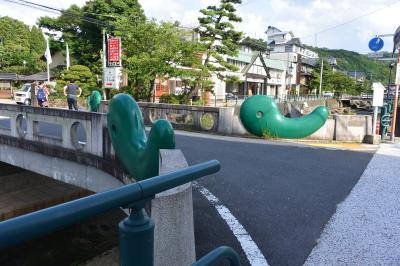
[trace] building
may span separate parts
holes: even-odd
[[[13,92],[12,89],[12,82],[18,80],[18,77],[16,73],[0,73],[0,98],[6,99],[11,97]]]
[[[312,89],[311,85],[312,77],[312,73],[316,66],[317,65],[318,59],[306,58],[301,58],[300,73],[300,94],[316,94],[316,89]]]
[[[286,86],[286,78],[287,68],[284,62],[270,58],[268,58],[267,52],[263,53],[253,49],[248,45],[242,45],[237,56],[226,56],[225,60],[238,68],[239,71],[222,73],[223,75],[231,78],[226,81],[220,80],[216,75],[212,75],[210,78],[214,85],[213,91],[214,93],[213,98],[219,101],[225,100],[227,93],[232,93],[239,96],[248,95],[255,95],[257,94],[275,96],[285,95],[287,93]],[[163,94],[180,94],[184,88],[180,77],[171,77],[169,78],[157,78],[155,84],[155,98],[156,102]],[[199,41],[199,37],[197,33],[190,34],[190,29],[186,28],[182,28],[183,38],[189,41]],[[201,91],[194,91],[195,94],[201,95]],[[206,55],[200,55],[204,61]]]
[[[226,93],[232,93],[240,96],[259,95],[279,96],[285,94],[285,82],[286,70],[285,66],[281,61],[269,59],[265,54],[252,50],[245,46],[241,48],[238,56],[234,57],[227,57],[227,61],[240,69],[236,72],[224,73],[228,76],[235,77],[240,81],[236,82],[226,82],[220,80],[216,77],[211,78],[215,85],[214,88],[216,95],[221,95],[223,99]]]
[[[329,57],[328,60],[329,65],[332,67],[332,71],[335,72],[345,72],[343,68],[338,65],[337,60],[335,57]]]
[[[282,31],[274,26],[269,26],[266,32],[269,46],[271,47],[270,55],[269,56],[271,59],[280,60],[284,63],[287,73],[287,85],[288,94],[299,94],[304,92],[304,88],[308,86],[309,68],[315,66],[314,62],[316,62],[319,58],[318,54],[305,47],[301,42],[299,38],[295,38],[293,33],[290,31]],[[301,90],[302,86],[303,90]]]
[[[357,70],[353,71],[347,71],[347,75],[355,79],[356,81],[363,82],[366,80],[366,73],[362,71],[358,71]]]

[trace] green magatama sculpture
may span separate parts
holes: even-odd
[[[99,108],[101,100],[101,95],[99,91],[95,90],[93,90],[91,95],[87,97],[87,104],[91,112],[97,112]]]
[[[328,111],[325,106],[321,106],[315,109],[312,113],[300,118],[288,118],[282,115],[275,101],[271,97],[260,95],[253,96],[245,100],[240,109],[240,118],[245,128],[251,133],[261,137],[266,135],[269,136],[283,138],[303,138],[310,135],[322,127],[325,123],[328,117]]]
[[[117,94],[109,101],[109,109],[107,115],[108,131],[117,156],[122,163],[126,171],[137,181],[158,175],[159,163],[159,149],[175,149],[175,138],[173,129],[169,121],[161,119],[155,122],[147,138],[143,119],[140,108],[134,99],[130,96],[126,94]]]

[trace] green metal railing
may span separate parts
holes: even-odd
[[[170,173],[151,178],[108,191],[96,194],[35,212],[14,218],[0,223],[0,250],[41,236],[56,230],[73,224],[85,219],[119,207],[128,208],[131,210],[129,217],[120,222],[119,226],[120,248],[120,265],[153,265],[154,242],[154,223],[147,215],[144,209],[145,202],[153,199],[155,194],[159,193],[194,180],[198,178],[218,172],[220,168],[219,161],[212,160]],[[226,257],[233,262],[231,251],[219,251],[217,258]],[[214,253],[205,257],[214,258],[216,254]],[[205,263],[196,265],[210,265]]]
[[[238,255],[232,248],[224,246],[220,246],[222,247],[217,248],[209,253],[198,261],[195,263],[191,265],[194,266],[205,266],[216,265],[219,263],[223,262],[224,260],[228,260],[231,266],[240,266],[240,260]]]

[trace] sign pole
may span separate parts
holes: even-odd
[[[319,97],[321,97],[322,93],[321,95],[322,91],[322,86],[323,70],[323,66],[324,62],[322,57],[321,59],[321,66],[320,77],[319,92]]]
[[[105,80],[106,62],[107,58],[106,57],[106,33],[104,28],[102,32],[103,36],[103,52],[102,50],[103,56],[103,63],[102,61],[103,69],[102,83],[103,99],[106,100],[107,100],[107,98],[105,90]]]
[[[373,100],[372,105],[374,108],[374,112],[372,128],[372,134],[373,136],[377,134],[376,131],[377,122],[378,108],[383,106],[384,104],[384,93],[385,87],[380,83],[373,83]]]
[[[378,106],[374,106],[374,113],[373,120],[372,131],[372,135],[376,135],[377,118],[378,112]]]
[[[394,98],[394,106],[392,122],[391,137],[391,141],[395,141],[396,120],[397,115],[398,97],[399,88],[400,82],[400,52],[398,56],[398,61],[396,71],[396,88]]]

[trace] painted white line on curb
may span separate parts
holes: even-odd
[[[224,206],[216,196],[215,196],[208,190],[202,186],[195,182],[193,182],[194,187],[196,187],[203,196],[215,207],[219,214],[225,221],[239,242],[242,248],[245,253],[247,258],[252,266],[269,266],[265,258],[260,250],[249,234],[239,222],[232,214],[227,207]]]

